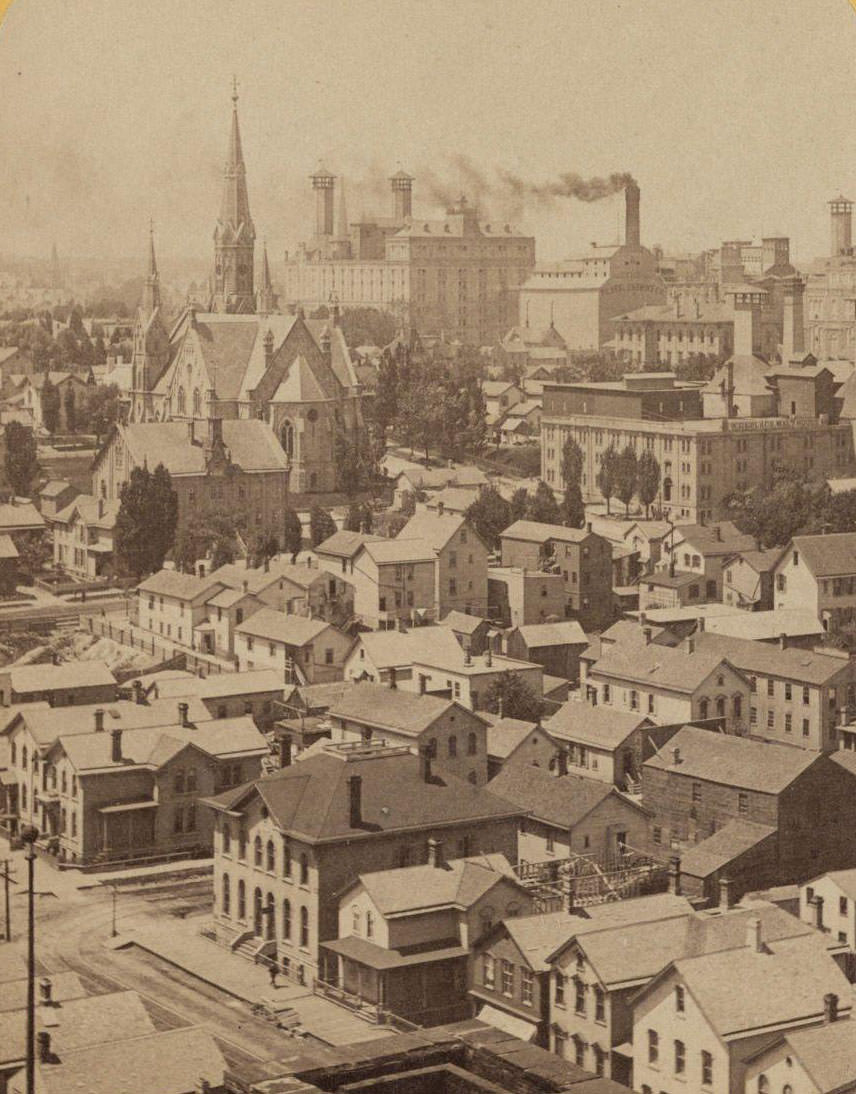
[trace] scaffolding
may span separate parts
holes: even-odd
[[[522,861],[515,869],[516,877],[531,892],[537,912],[547,912],[619,901],[642,895],[665,891],[668,886],[668,868],[651,857],[626,846],[605,858],[571,852],[566,858],[537,862]]]

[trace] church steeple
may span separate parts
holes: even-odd
[[[255,231],[250,212],[237,108],[238,98],[236,82],[233,78],[231,131],[225,168],[220,214],[214,233],[215,255],[213,311],[252,313],[255,305],[253,286],[253,259]]]
[[[156,309],[160,308],[161,304],[159,278],[155,254],[153,224],[150,220],[148,264],[141,303],[141,308],[147,321]]]
[[[278,298],[274,292],[268,258],[266,241],[263,246],[262,282],[257,299],[257,310],[259,314],[267,315],[277,310]]]

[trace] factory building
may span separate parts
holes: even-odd
[[[810,269],[807,281],[806,304],[806,330],[808,347],[818,359],[856,362],[856,252],[852,240],[852,201],[840,195],[829,202],[831,239],[829,256],[817,259]]]

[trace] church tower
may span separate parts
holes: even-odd
[[[135,324],[132,363],[131,406],[131,420],[139,422],[148,420],[152,415],[151,392],[167,365],[169,357],[169,338],[162,319],[160,286],[154,246],[153,228],[150,224],[148,263],[142,297]]]
[[[215,254],[212,311],[248,314],[255,311],[253,276],[255,230],[250,213],[246,181],[246,173],[241,144],[237,108],[238,97],[236,84],[233,80],[231,132],[226,164],[220,213],[214,233]]]
[[[262,279],[262,283],[257,295],[257,310],[260,315],[268,315],[278,310],[278,298],[274,291],[271,276],[266,242],[263,248]]]

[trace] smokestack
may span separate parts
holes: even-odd
[[[493,662],[492,657],[492,650],[490,645],[488,644],[485,651],[485,667],[492,667]]]
[[[636,182],[629,182],[625,189],[625,245],[637,248],[641,246],[640,212],[640,190]]]
[[[212,1089],[210,1081],[204,1077],[200,1077],[196,1085],[195,1094],[211,1094],[211,1089]]]
[[[672,750],[673,765],[677,766],[681,763],[680,750],[679,746],[674,746]]]
[[[442,853],[443,843],[433,838],[428,838],[428,865],[434,868],[443,868],[444,862]]]
[[[734,319],[734,357],[745,357],[752,356],[758,343],[760,316],[760,310],[766,294],[763,290],[753,290],[749,288],[740,288],[731,293],[733,303]]]
[[[652,639],[652,629],[649,625],[643,628],[643,634],[644,640],[646,645],[651,643]]]
[[[51,1056],[51,1037],[50,1032],[44,1030],[37,1031],[37,1041],[38,1059],[40,1063],[46,1063],[50,1062]]]
[[[852,246],[852,214],[853,202],[842,195],[829,202],[831,221],[831,255],[835,256],[849,252]]]
[[[393,201],[393,217],[396,223],[402,223],[412,215],[412,192],[413,178],[400,169],[390,179]]]
[[[349,824],[351,828],[358,828],[362,826],[361,800],[362,792],[362,778],[358,775],[353,775],[348,778],[349,797]]]
[[[669,864],[668,879],[668,892],[677,896],[681,896],[681,860],[679,856],[675,855],[670,857]]]
[[[178,707],[179,725],[186,728],[190,726],[189,717],[189,706],[187,702],[179,702]]]
[[[431,750],[426,747],[419,748],[419,771],[420,781],[424,783],[430,783],[432,775],[432,757]]]
[[[333,214],[335,177],[320,163],[318,169],[311,177],[312,185],[316,198],[316,237],[333,236],[334,226],[334,218]]]
[[[757,916],[752,916],[747,923],[746,945],[756,953],[764,953],[764,948],[762,934],[762,928],[761,919]]]
[[[733,907],[734,903],[734,888],[732,880],[724,877],[719,880],[719,905],[722,910],[727,910]]]
[[[705,629],[705,618],[700,616],[697,620],[696,627],[697,633],[704,633]]]
[[[788,647],[788,637],[786,633],[782,632],[779,635],[779,639],[778,643],[780,650],[786,650]]]
[[[814,913],[813,919],[815,927],[819,930],[823,930],[823,909],[824,901],[822,897],[818,896],[814,896],[809,902],[813,907]]]
[[[112,762],[117,763],[121,762],[122,758],[122,749],[121,745],[122,739],[122,731],[119,727],[111,730],[111,758]]]
[[[104,719],[105,713],[103,709],[99,708],[94,711],[94,727],[96,732],[102,732],[104,729]]]
[[[784,289],[783,306],[783,326],[782,359],[783,364],[787,365],[790,361],[803,355],[805,350],[804,329],[804,297],[805,283],[800,277],[795,277],[787,282]]]
[[[833,993],[828,993],[823,996],[824,1010],[824,1023],[834,1023],[838,1018],[838,1006],[839,1000],[837,994]]]

